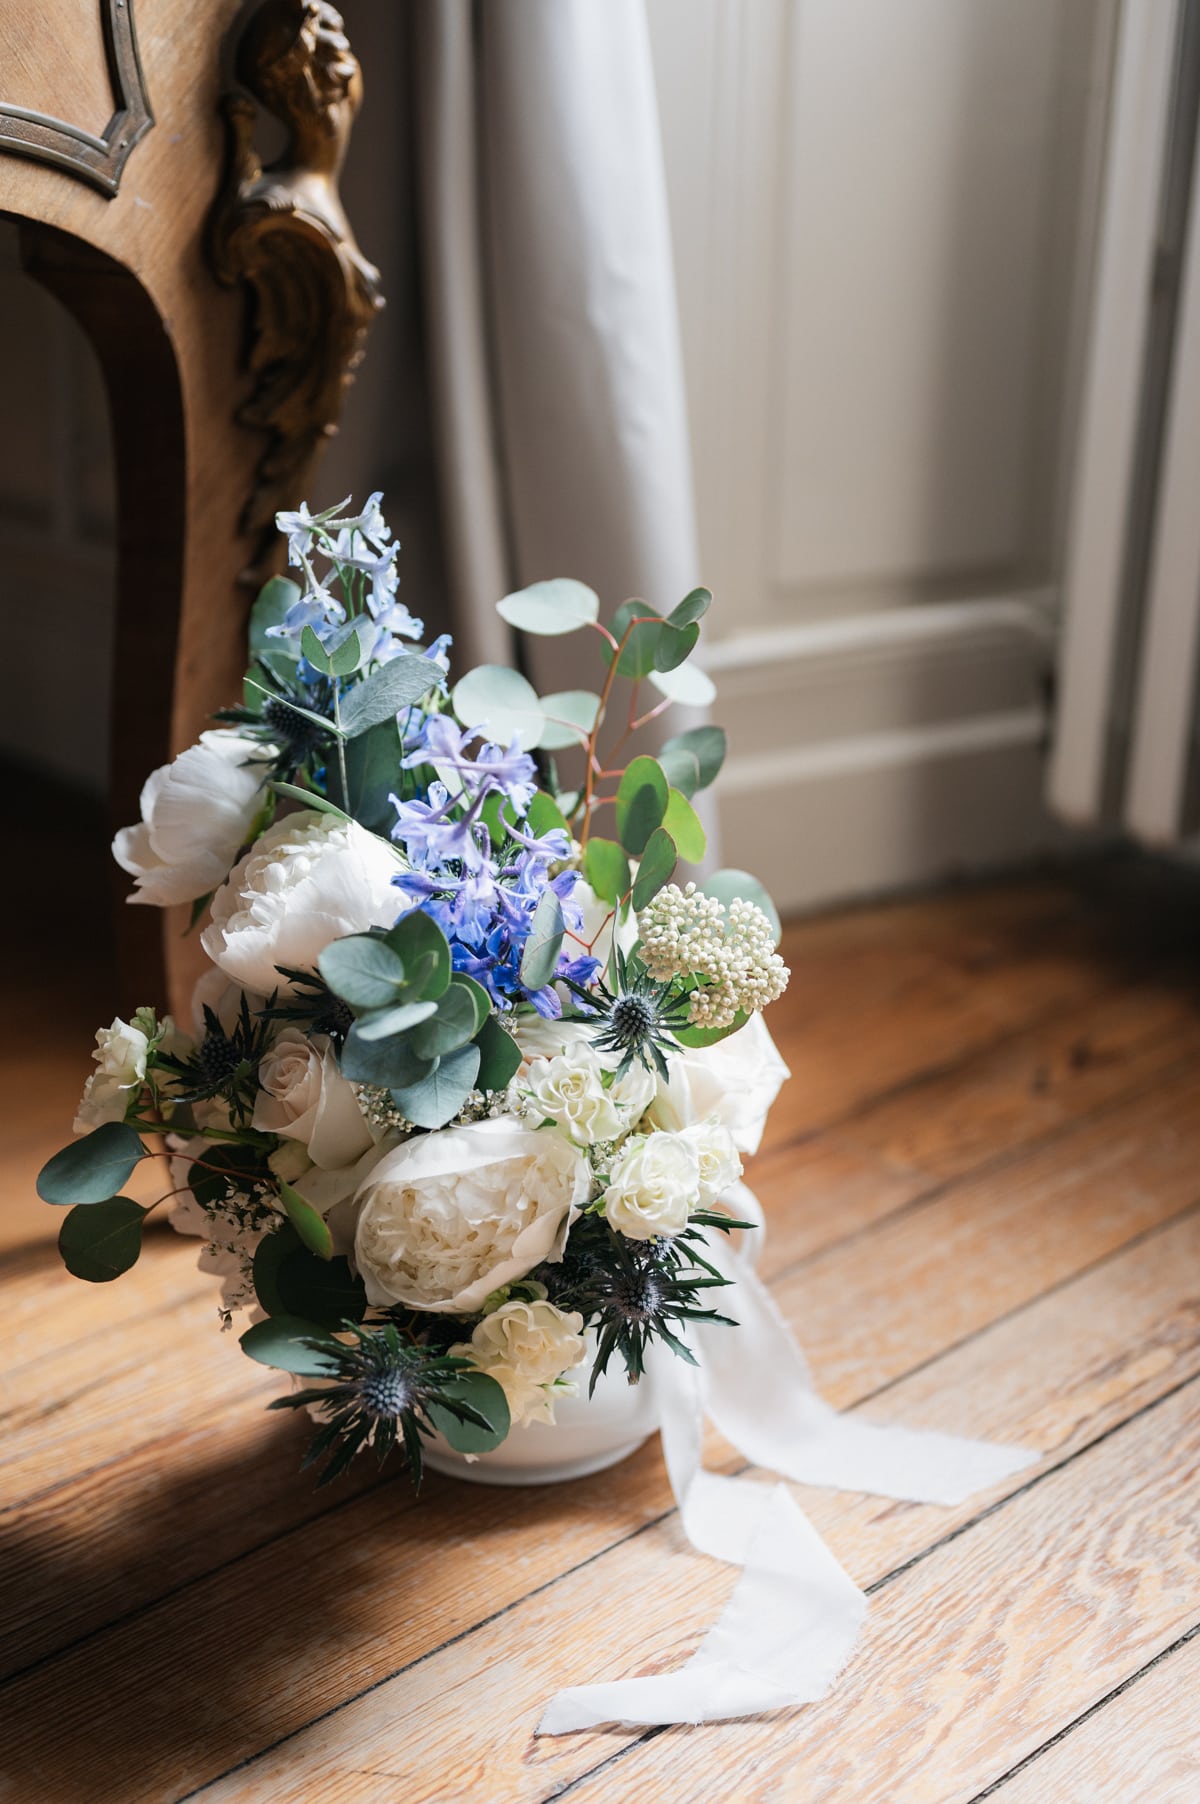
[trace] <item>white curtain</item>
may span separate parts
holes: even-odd
[[[681,353],[656,96],[643,0],[415,0],[414,76],[419,223],[439,479],[459,669],[481,661],[508,662],[512,651],[493,603],[508,590],[542,578],[570,574],[594,586],[606,611],[635,594],[665,612],[700,580]],[[593,682],[595,647],[570,638],[532,643],[533,677],[543,691]]]

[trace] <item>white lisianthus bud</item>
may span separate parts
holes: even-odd
[[[713,1117],[684,1130],[682,1137],[695,1147],[699,1163],[700,1183],[700,1207],[711,1208],[742,1175],[743,1166],[731,1133]]]
[[[679,1233],[686,1227],[690,1213],[701,1204],[700,1160],[696,1146],[681,1133],[658,1132],[630,1138],[611,1167],[608,1186],[604,1193],[604,1213],[611,1226],[632,1239],[645,1240]]]
[[[555,1057],[532,1059],[524,1082],[526,1118],[534,1125],[548,1119],[578,1145],[586,1146],[620,1137],[627,1123],[604,1082],[604,1069],[595,1051],[584,1041]]]
[[[386,843],[356,823],[313,810],[301,810],[280,820],[264,833],[213,897],[211,923],[200,937],[205,952],[224,973],[246,989],[266,995],[291,989],[277,967],[309,971],[330,941],[378,926],[389,927],[412,905],[392,883],[402,866]]]
[[[123,1120],[129,1104],[136,1096],[145,1078],[149,1041],[141,1029],[117,1017],[109,1027],[98,1031],[93,1057],[98,1069],[88,1078],[73,1125],[75,1134],[85,1134],[104,1123]]]
[[[225,728],[202,732],[199,743],[152,773],[141,791],[142,822],[117,833],[112,848],[117,863],[137,880],[130,902],[166,906],[202,898],[224,882],[262,806],[262,791],[274,748]]]
[[[285,1026],[260,1062],[258,1076],[261,1087],[251,1124],[256,1130],[294,1139],[306,1147],[309,1161],[322,1168],[334,1169],[352,1164],[373,1144],[375,1137],[364,1118],[350,1083],[341,1074],[331,1039],[322,1033],[307,1037],[297,1026]]]
[[[476,1325],[469,1343],[457,1343],[449,1349],[452,1356],[466,1359],[501,1385],[508,1403],[513,1426],[523,1426],[534,1420],[552,1425],[555,1390],[562,1394],[575,1388],[562,1383],[564,1374],[584,1361],[587,1349],[581,1314],[564,1312],[546,1300],[506,1302]]]

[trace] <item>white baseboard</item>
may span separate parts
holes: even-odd
[[[1054,638],[1050,596],[1031,594],[931,605],[755,635],[716,646],[707,663],[718,685],[717,716],[729,730],[732,751],[718,790],[721,863],[755,870],[785,912],[926,884],[952,874],[1001,868],[1070,843],[1068,833],[1050,817],[1043,800],[1049,674]]]

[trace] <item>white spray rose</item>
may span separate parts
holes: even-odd
[[[610,1169],[609,1184],[604,1194],[604,1213],[611,1226],[631,1239],[645,1240],[679,1233],[686,1227],[690,1213],[701,1204],[700,1162],[696,1146],[682,1134],[658,1132],[630,1138]]]
[[[306,1147],[310,1161],[320,1168],[333,1169],[354,1163],[372,1145],[375,1138],[361,1112],[353,1088],[341,1074],[330,1036],[319,1033],[309,1038],[296,1026],[285,1026],[260,1062],[258,1076],[261,1087],[251,1125],[257,1130],[292,1139]]]
[[[604,1085],[605,1070],[593,1048],[584,1041],[558,1056],[531,1060],[522,1087],[529,1092],[525,1103],[527,1117],[533,1124],[549,1119],[579,1146],[619,1138],[627,1125],[617,1104]]]
[[[748,1155],[758,1151],[768,1111],[790,1073],[759,1014],[754,1014],[743,1027],[711,1047],[684,1050],[668,1057],[669,1084],[659,1082],[649,1117],[658,1127],[671,1130],[682,1129],[714,1116],[720,1124],[728,1128],[739,1151]]]
[[[742,1175],[743,1166],[731,1133],[713,1118],[683,1130],[681,1137],[694,1147],[698,1158],[700,1178],[700,1207],[711,1208]]]
[[[315,810],[302,810],[273,824],[238,864],[212,901],[212,921],[200,938],[205,952],[226,975],[248,989],[264,994],[291,988],[276,967],[310,970],[331,940],[378,926],[389,927],[411,905],[391,881],[402,867],[385,842],[358,825]]]
[[[513,1426],[523,1426],[533,1421],[553,1424],[554,1388],[566,1372],[583,1362],[587,1349],[581,1313],[565,1313],[546,1300],[509,1301],[487,1316],[474,1329],[470,1342],[452,1345],[450,1354],[468,1360],[500,1384],[506,1395]]]
[[[98,1068],[87,1080],[73,1125],[75,1134],[85,1134],[104,1123],[123,1120],[129,1103],[145,1079],[149,1042],[145,1032],[117,1017],[108,1028],[97,1031],[95,1049],[92,1056]]]
[[[420,1309],[467,1314],[479,1310],[490,1293],[519,1279],[544,1260],[560,1258],[572,1210],[587,1199],[591,1176],[585,1157],[564,1137],[499,1118],[413,1137],[385,1156],[366,1178],[355,1198],[359,1208],[354,1257],[372,1304],[399,1303]]]
[[[192,901],[222,885],[261,808],[263,787],[273,749],[225,728],[202,732],[200,742],[151,774],[141,792],[142,822],[118,831],[111,848],[118,864],[137,879],[130,902],[163,906]]]
[[[569,1062],[589,1055],[598,1059],[602,1071],[613,1072],[621,1061],[618,1053],[596,1053],[592,1040],[592,1029],[580,1021],[548,1020],[536,1015],[518,1017],[514,1024],[514,1036],[525,1057],[525,1071],[517,1083],[531,1082],[542,1060],[551,1061],[561,1057]],[[619,1125],[614,1135],[595,1134],[594,1139],[613,1138],[634,1126],[654,1099],[656,1087],[655,1077],[635,1060],[623,1077],[613,1080],[607,1091],[608,1099],[619,1114]]]

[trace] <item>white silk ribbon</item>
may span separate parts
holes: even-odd
[[[838,1413],[817,1395],[802,1353],[746,1256],[718,1239],[711,1261],[737,1285],[729,1311],[738,1321],[736,1351],[727,1328],[695,1325],[689,1338],[698,1366],[673,1358],[654,1368],[664,1457],[685,1536],[697,1550],[743,1569],[725,1608],[693,1656],[677,1672],[563,1689],[550,1701],[536,1733],[557,1734],[612,1723],[633,1726],[722,1720],[814,1701],[825,1694],[853,1651],[865,1616],[866,1598],[825,1546],[785,1486],[717,1476],[701,1467],[704,1415],[748,1461],[801,1483],[925,1503],[951,1505],[1014,1474],[1038,1459],[1029,1449],[875,1424]],[[761,1208],[744,1185],[724,1199],[740,1217],[762,1224]]]

